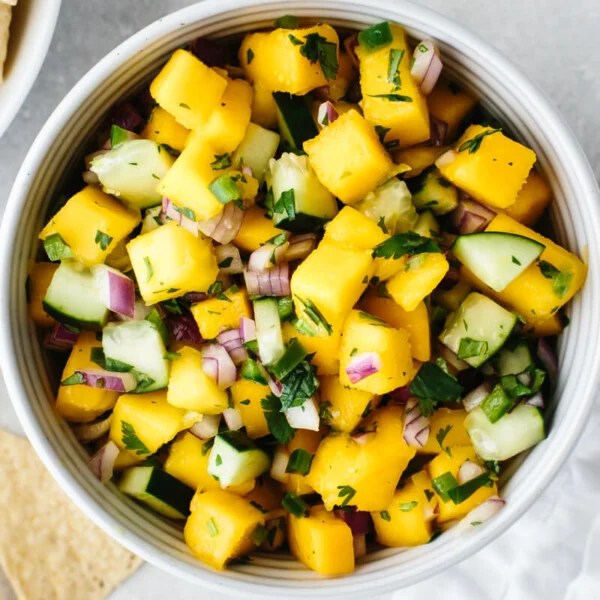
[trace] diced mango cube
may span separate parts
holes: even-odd
[[[227,79],[205,65],[192,54],[186,50],[179,49],[174,52],[171,57],[150,85],[150,92],[152,96],[160,106],[171,114],[179,123],[188,129],[195,129],[203,124],[218,107],[227,85]]]
[[[339,40],[336,31],[329,25],[323,24],[305,28],[291,29],[279,28],[267,33],[261,32],[248,34],[244,37],[239,52],[240,63],[250,81],[256,82],[268,90],[288,93],[296,95],[303,95],[316,88],[327,85],[328,81],[323,72],[319,60],[311,61],[300,52],[308,36],[318,35],[336,45],[336,57]]]
[[[536,160],[536,155],[532,150],[506,136],[499,130],[478,125],[470,125],[457,143],[455,155],[450,161],[438,161],[439,169],[444,177],[476,199],[493,207],[506,208],[515,202],[518,194],[524,184],[531,169]]]
[[[285,322],[282,328],[283,336],[286,343],[295,338],[299,341],[308,353],[313,355],[311,362],[315,367],[319,376],[332,375],[337,375],[339,370],[339,365],[338,352],[341,339],[341,330],[334,328],[331,335],[327,336],[314,336],[302,334],[290,322]]]
[[[527,323],[524,327],[524,332],[537,337],[554,336],[562,332],[565,326],[565,325],[559,314],[555,314],[547,319]]]
[[[409,258],[406,262],[404,268],[386,282],[387,291],[394,301],[407,311],[414,311],[417,307],[437,286],[441,282],[449,268],[449,264],[442,253],[422,253]]]
[[[88,186],[70,198],[67,202],[50,220],[38,236],[42,240],[53,234],[59,234],[72,251],[75,258],[87,266],[103,263],[119,242],[127,237],[141,220],[139,212],[127,208],[113,197],[92,186]]]
[[[191,506],[192,512],[186,523],[184,530],[184,538],[194,555],[204,562],[217,569],[223,569],[228,561],[251,551],[255,546],[251,536],[257,528],[265,523],[264,515],[244,498],[230,492],[221,490],[211,490],[203,492],[199,490],[193,498]]]
[[[156,452],[161,446],[170,441],[181,431],[190,427],[201,418],[201,415],[192,413],[175,407],[168,403],[165,390],[142,394],[124,394],[119,397],[114,407],[113,416],[109,437],[121,448],[136,456],[146,457]]]
[[[532,170],[517,196],[516,201],[505,209],[506,214],[521,223],[527,226],[533,226],[540,217],[550,202],[552,195],[551,189],[545,178],[537,172]]]
[[[491,486],[483,485],[468,498],[459,504],[455,504],[451,499],[445,501],[439,496],[437,521],[441,523],[456,519],[459,519],[490,497],[497,494],[497,487],[494,482]],[[478,464],[480,463],[472,446],[456,446],[452,448],[451,456],[445,452],[438,454],[428,465],[428,470],[432,480],[445,474],[450,472],[456,479],[458,476],[458,472],[463,463],[469,461]]]
[[[52,327],[56,321],[49,315],[44,310],[42,301],[50,284],[55,272],[58,267],[57,263],[40,262],[34,264],[29,273],[28,282],[29,314],[33,321],[40,327]]]
[[[240,317],[251,317],[252,315],[249,299],[245,288],[240,289],[236,286],[232,286],[223,293],[223,297],[213,297],[194,304],[191,309],[192,314],[198,325],[201,334],[204,339],[214,339],[222,331],[229,329],[238,328]]]
[[[261,403],[262,400],[271,394],[269,386],[244,379],[239,379],[230,387],[231,398],[233,402],[233,406],[239,411],[248,436],[252,439],[260,438],[269,434],[269,430]]]
[[[372,271],[373,262],[370,251],[346,247],[324,239],[315,250],[298,266],[291,279],[291,289],[297,316],[302,319],[320,335],[326,334],[314,314],[316,308],[331,328],[339,330],[346,316],[358,300],[365,289]]]
[[[176,297],[192,291],[206,292],[218,275],[218,266],[211,242],[201,237],[197,237],[172,221],[154,230],[136,237],[126,246],[128,251],[142,298],[149,305]]]
[[[434,165],[435,161],[448,149],[447,147],[429,146],[417,146],[400,150],[393,153],[394,161],[399,164],[406,164],[412,169],[403,176],[407,179],[418,176],[424,170]]]
[[[412,357],[418,360],[424,362],[429,360],[431,353],[430,328],[429,314],[425,302],[420,302],[414,310],[406,311],[392,299],[379,296],[374,293],[369,293],[361,302],[361,306],[366,312],[382,319],[393,327],[403,329],[408,332]]]
[[[190,130],[179,124],[171,114],[159,106],[157,106],[152,111],[145,127],[141,134],[142,137],[153,140],[160,145],[164,144],[180,152],[184,149],[190,132]]]
[[[329,88],[329,97],[336,102],[342,99],[347,94],[348,90],[356,75],[356,70],[353,62],[349,55],[344,50],[340,50],[338,57],[338,70],[335,79],[328,82]]]
[[[464,120],[475,107],[479,101],[454,82],[442,77],[427,98],[427,102],[429,107],[429,112],[432,117],[444,122],[448,125],[446,139],[451,140],[455,139],[460,127]]]
[[[266,215],[266,211],[262,208],[258,206],[254,206],[245,211],[242,224],[233,242],[239,248],[247,252],[252,252],[274,237],[285,232],[275,227],[272,220]]]
[[[320,131],[316,137],[304,143],[304,150],[308,154],[310,163],[321,183],[343,202],[351,205],[360,200],[393,174],[394,165],[381,143],[372,125],[355,110],[351,110],[341,115],[332,123]]]
[[[295,431],[294,436],[287,446],[287,451],[290,456],[296,450],[303,450],[311,455],[315,454],[323,436],[319,431],[314,431],[299,429]],[[315,493],[313,489],[307,481],[307,476],[296,473],[289,473],[284,484],[285,488],[289,491],[297,495],[302,495]]]
[[[357,442],[348,433],[337,433],[326,436],[320,443],[305,481],[320,494],[327,510],[340,505],[356,506],[358,510],[371,511],[384,510],[391,502],[400,477],[415,454],[415,449],[407,445],[403,438],[404,414],[399,406],[390,406],[372,412],[363,426],[366,432],[361,443]]]
[[[360,61],[360,78],[362,94],[361,106],[366,119],[373,124],[389,129],[384,141],[397,140],[402,149],[430,139],[429,113],[426,101],[410,72],[411,68],[411,52],[407,44],[404,30],[398,26],[390,26],[393,37],[392,43],[373,50],[359,44],[355,50]],[[404,53],[401,57],[395,74],[389,74],[392,50]]]
[[[384,394],[407,384],[413,377],[413,364],[408,333],[403,329],[398,329],[390,326],[385,322],[362,311],[353,310],[346,319],[342,332],[342,342],[340,348],[340,381],[343,385],[356,389],[370,392],[374,394]],[[378,370],[358,381],[352,382],[347,372],[348,366],[363,355],[372,353],[378,357]]]
[[[197,350],[187,346],[180,349],[176,358],[172,361],[167,396],[167,400],[172,406],[208,415],[221,414],[228,406],[228,397],[226,391],[220,388],[215,380],[202,369],[202,354]]]
[[[345,206],[325,227],[324,239],[331,240],[352,247],[363,249],[372,249],[377,245],[389,238],[375,222],[367,216],[359,211],[349,206]]]
[[[288,522],[288,540],[292,554],[301,562],[311,569],[322,575],[332,576],[350,573],[354,570],[354,559],[353,536],[352,531],[347,524],[333,513],[325,510],[323,506],[315,506],[310,508],[310,514],[305,517],[297,517],[290,515]]]
[[[87,386],[82,384],[59,386],[56,402],[56,411],[67,420],[73,422],[88,422],[98,417],[108,410],[112,409],[116,402],[119,394],[113,391]],[[96,339],[96,333],[89,331],[82,331],[70,354],[63,371],[61,381],[71,376],[79,369],[99,368],[91,359],[91,352],[93,348],[102,348],[101,342]]]
[[[363,417],[373,406],[375,397],[373,393],[355,389],[341,385],[338,375],[320,378],[320,398],[324,411],[324,421],[335,430],[349,433],[355,429]]]
[[[254,82],[252,87],[254,92],[252,106],[252,122],[268,129],[276,129],[278,122],[277,106],[273,97],[273,92],[265,88],[258,82]]]
[[[465,410],[456,410],[443,407],[434,411],[429,418],[430,424],[430,434],[428,440],[422,448],[418,449],[418,453],[423,454],[438,454],[442,452],[452,452],[452,448],[456,446],[469,446],[471,442],[464,423],[467,414]]]

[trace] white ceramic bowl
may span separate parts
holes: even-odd
[[[242,0],[207,0],[160,20],[129,39],[94,67],[71,91],[50,118],[33,145],[18,176],[9,201],[0,237],[2,318],[1,363],[14,406],[31,441],[54,477],[84,512],[112,536],[145,559],[188,580],[214,589],[251,597],[363,597],[397,589],[437,573],[482,548],[517,520],[549,483],[580,436],[589,413],[600,372],[600,298],[599,195],[592,172],[582,152],[561,117],[542,94],[505,59],[478,38],[438,14],[401,0],[328,0],[308,1]],[[27,265],[37,244],[36,237],[54,193],[60,189],[61,177],[111,104],[141,87],[174,49],[200,35],[227,36],[270,25],[275,17],[284,14],[314,17],[339,26],[360,27],[385,19],[403,24],[415,37],[430,36],[439,41],[447,69],[482,98],[485,105],[536,151],[541,166],[549,176],[556,200],[551,210],[559,239],[578,254],[588,258],[591,265],[586,286],[570,308],[571,323],[558,344],[561,369],[549,437],[522,460],[502,489],[508,505],[492,520],[459,538],[450,531],[428,545],[406,551],[389,549],[370,554],[351,576],[338,579],[323,579],[285,556],[260,556],[220,574],[206,567],[189,555],[178,529],[119,494],[113,485],[102,486],[87,469],[84,453],[66,425],[52,411],[53,398],[36,334],[26,315],[25,285]]]
[[[13,10],[13,15],[11,25],[7,61],[4,68],[4,80],[0,85],[0,139],[9,126],[25,100],[37,77],[48,51],[56,25],[62,0],[21,0]]]

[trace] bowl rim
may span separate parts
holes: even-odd
[[[182,578],[220,592],[234,588],[252,597],[283,593],[290,597],[301,597],[309,592],[317,596],[345,593],[350,595],[380,590],[381,586],[406,586],[439,572],[475,553],[510,527],[549,484],[579,438],[594,400],[592,391],[600,379],[600,351],[596,351],[585,394],[576,406],[565,437],[555,440],[553,452],[535,474],[528,489],[483,528],[470,533],[459,547],[441,553],[429,564],[423,559],[411,575],[397,576],[392,569],[386,569],[384,582],[369,581],[382,573],[351,578],[316,582],[319,586],[291,588],[276,584],[239,582],[220,573],[198,569],[175,558],[143,539],[100,506],[62,462],[55,449],[49,442],[28,401],[26,390],[13,349],[13,331],[7,326],[0,335],[0,359],[9,395],[23,428],[39,456],[58,483],[89,518],[126,547],[149,562]],[[68,93],[49,118],[30,149],[17,176],[7,204],[0,233],[1,295],[5,301],[0,306],[3,322],[10,323],[10,288],[12,265],[11,249],[22,206],[26,203],[32,178],[51,145],[59,125],[69,120],[84,99],[117,68],[150,44],[185,24],[195,23],[234,10],[274,5],[273,10],[284,12],[280,0],[204,0],[163,17],[130,37],[99,61]],[[535,104],[539,119],[551,126],[556,147],[561,147],[574,181],[586,192],[586,216],[600,228],[600,196],[595,178],[585,155],[562,117],[540,90],[496,50],[454,21],[431,10],[405,0],[398,0],[390,7],[388,0],[326,0],[321,3],[293,0],[284,4],[291,9],[303,7],[318,10],[320,5],[376,10],[385,18],[401,22],[400,14],[409,19],[432,22],[452,32],[461,42],[460,49],[476,52],[513,83]]]
[[[23,39],[18,42],[17,54],[8,74],[0,85],[0,105],[2,109],[0,113],[0,139],[9,127],[27,98],[40,72],[49,50],[57,24],[62,0],[38,0],[31,6],[25,9],[30,11],[23,32]],[[12,9],[20,10],[19,4]]]

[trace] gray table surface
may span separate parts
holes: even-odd
[[[420,4],[428,6],[455,19],[474,31],[505,54],[542,88],[560,109],[578,137],[598,176],[600,172],[600,133],[596,116],[600,100],[600,39],[597,32],[600,21],[600,2],[593,0],[507,0],[494,2],[489,0],[420,0]],[[15,176],[24,157],[41,126],[66,93],[88,69],[115,46],[142,27],[172,11],[194,2],[183,0],[64,0],[58,25],[50,51],[35,86],[14,122],[0,142],[0,205],[3,209]],[[152,600],[167,597],[180,599],[217,598],[146,565],[113,594],[113,600],[136,599]],[[0,386],[0,425],[19,432],[19,427],[8,403],[4,388]],[[539,597],[533,589],[530,598]]]

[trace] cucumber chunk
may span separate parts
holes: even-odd
[[[413,203],[418,211],[431,210],[437,215],[442,215],[452,211],[458,206],[458,191],[449,181],[444,178],[437,167],[431,167],[417,177],[411,179],[409,183],[409,187],[413,195],[412,197]]]
[[[516,375],[523,372],[533,365],[533,359],[531,351],[527,343],[523,341],[517,345],[513,350],[505,347],[500,351],[496,359],[496,370],[499,376]]]
[[[251,122],[248,125],[244,138],[233,155],[232,162],[236,168],[241,164],[248,166],[252,169],[253,176],[262,184],[266,172],[268,168],[269,162],[275,155],[280,141],[280,135]]]
[[[465,419],[465,426],[477,453],[483,460],[506,460],[524,451],[545,439],[545,432],[543,416],[538,408],[525,404],[520,404],[493,424],[480,407],[478,407],[469,413]]]
[[[136,139],[123,142],[113,149],[93,159],[90,168],[97,176],[105,192],[116,196],[132,208],[143,209],[161,204],[161,196],[157,189],[158,183],[165,175],[175,160],[165,149],[151,140],[141,139]]]
[[[102,343],[105,356],[131,366],[136,373],[142,375],[140,383],[133,393],[149,392],[167,387],[169,379],[169,362],[166,358],[166,348],[161,334],[153,324],[147,320],[135,321],[131,320],[118,323],[110,323],[103,330]]]
[[[471,292],[454,312],[450,314],[438,339],[459,357],[475,368],[480,366],[499,350],[509,337],[517,322],[517,317],[512,313],[485,296],[476,292]]]
[[[271,160],[269,178],[274,204],[273,219],[277,227],[298,233],[319,231],[327,220],[331,220],[337,213],[337,204],[334,196],[323,186],[310,166],[307,157],[284,152],[278,160]]]
[[[277,300],[273,298],[262,298],[254,302],[254,314],[256,326],[256,334],[258,345],[259,356],[263,365],[269,365],[279,360],[285,354],[285,347],[282,333]]]
[[[209,458],[208,471],[211,475],[219,480],[221,487],[225,488],[231,486],[243,484],[257,477],[269,469],[270,461],[268,454],[259,448],[242,431],[225,431],[217,435],[214,439],[214,443]]]
[[[91,270],[74,261],[64,261],[56,270],[43,300],[43,306],[45,311],[60,322],[78,326],[96,329],[102,328],[109,318],[109,311],[102,301]]]
[[[138,466],[127,469],[123,474],[118,486],[122,492],[144,503],[166,517],[177,519],[185,519],[190,513],[189,506],[195,491],[171,475],[153,466]]]
[[[519,235],[500,232],[482,232],[463,235],[457,237],[452,247],[453,254],[472,272],[482,281],[497,292],[504,290],[510,283],[538,259],[546,246],[536,241]]]
[[[291,149],[297,149],[301,150],[304,142],[317,136],[318,130],[304,97],[276,91],[273,95],[277,110],[279,129],[282,137]]]

